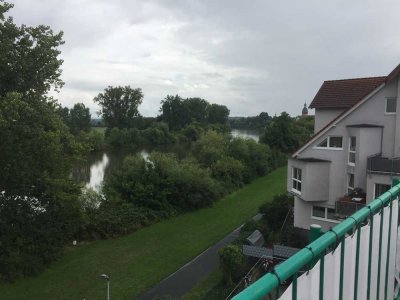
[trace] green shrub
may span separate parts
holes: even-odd
[[[280,229],[282,226],[287,214],[290,207],[293,206],[293,196],[285,194],[280,194],[275,196],[271,202],[268,202],[262,205],[259,210],[263,215],[263,219],[264,219],[271,230],[275,231]]]
[[[218,251],[220,262],[220,267],[223,273],[225,283],[228,284],[232,283],[232,281],[236,281],[240,276],[243,270],[242,269],[245,264],[245,258],[240,250],[239,246],[233,245],[229,245],[222,248]]]
[[[244,177],[244,173],[246,168],[244,164],[237,160],[231,157],[223,157],[214,163],[211,168],[212,172],[212,176],[223,183],[228,188],[237,188],[243,186],[244,182],[245,182]]]
[[[121,168],[114,173],[105,184],[104,190],[108,199],[128,202],[133,204],[137,207],[142,207],[157,211],[172,211],[176,210],[183,211],[191,210],[210,205],[223,194],[221,189],[211,177],[208,169],[203,169],[194,161],[185,160],[180,162],[174,155],[153,152],[149,157],[148,161],[138,156],[127,157],[124,162]]]
[[[80,223],[80,216],[79,212],[72,202],[66,202],[56,201],[45,196],[40,198],[23,196],[7,195],[4,192],[0,194],[0,281],[12,281],[20,277],[37,274],[46,266],[61,255],[63,250],[65,243],[72,241],[73,234],[77,229]]]

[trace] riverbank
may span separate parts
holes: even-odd
[[[259,206],[277,194],[285,191],[286,181],[286,168],[280,168],[266,176],[256,179],[250,184],[218,201],[211,207],[183,215],[161,222],[128,235],[114,240],[97,241],[90,244],[68,249],[66,254],[39,276],[22,280],[15,283],[0,286],[0,294],[6,299],[99,299],[104,297],[106,284],[98,275],[105,273],[111,276],[111,297],[115,299],[131,299],[136,297],[182,266],[203,251],[218,241],[250,217],[256,214]]]

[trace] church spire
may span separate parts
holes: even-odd
[[[305,101],[304,106],[302,110],[302,116],[307,116],[308,115],[308,111],[307,106]]]

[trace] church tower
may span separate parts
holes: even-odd
[[[304,103],[304,106],[302,110],[302,116],[308,116],[308,111],[306,103]]]

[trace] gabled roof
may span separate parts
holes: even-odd
[[[361,78],[338,80],[333,80],[324,82],[311,103],[309,108],[349,108],[353,106],[383,83],[384,83],[387,78],[385,75],[380,77]]]
[[[329,89],[334,94],[340,95],[331,88],[336,84],[337,87],[342,86],[342,95],[354,104],[350,105],[352,106],[342,107],[339,105],[331,108],[345,108],[345,110],[332,120],[316,133],[311,138],[292,154],[292,157],[295,158],[305,149],[341,120],[351,113],[358,107],[387,84],[391,82],[400,76],[400,64],[393,70],[392,70],[388,76],[364,78],[352,79],[325,81],[310,105],[310,108],[320,108],[315,106],[316,99],[326,99],[317,101],[334,101],[332,95],[326,94]],[[357,90],[358,83],[353,83],[353,91],[350,87],[352,86],[352,81],[356,81],[360,82],[363,81],[365,85],[365,94],[361,97],[361,89],[362,83]],[[354,96],[350,99],[345,96],[345,88],[346,86],[350,88],[346,91]],[[368,93],[366,87],[369,80],[371,90]],[[322,91],[325,84],[330,88]],[[381,83],[372,88],[373,83],[375,84],[379,82]],[[329,108],[329,106],[325,106],[324,108]],[[326,97],[322,97],[322,95],[326,95]],[[362,98],[357,99],[358,96]]]

